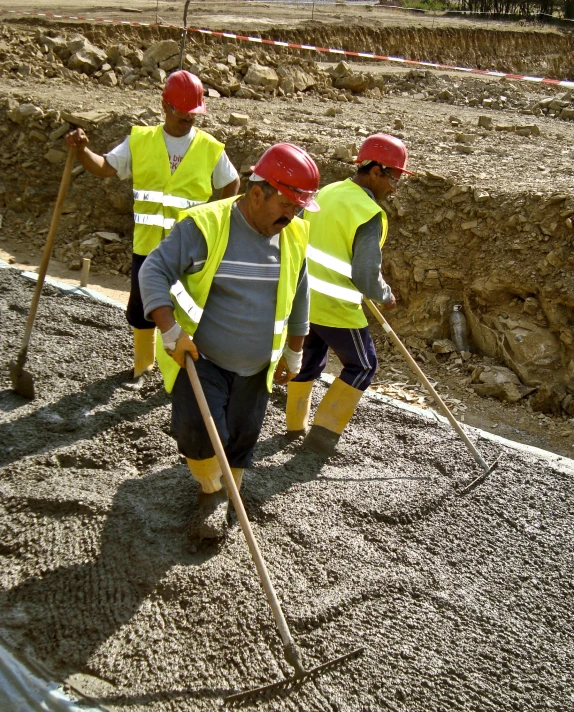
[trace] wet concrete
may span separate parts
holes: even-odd
[[[293,634],[310,666],[364,644],[365,655],[302,685],[251,704],[265,710],[305,710],[437,712],[444,710],[574,710],[572,686],[574,507],[571,476],[542,458],[483,441],[479,445],[489,463],[501,454],[501,466],[479,487],[460,497],[458,491],[480,473],[461,442],[450,429],[378,401],[364,400],[342,441],[341,453],[327,464],[282,437],[284,392],[273,395],[253,468],[244,477],[244,501]],[[25,653],[44,662],[59,675],[73,675],[110,710],[216,710],[227,693],[277,680],[289,672],[278,635],[237,522],[221,546],[191,543],[185,531],[194,511],[196,490],[169,434],[169,403],[157,376],[138,394],[120,388],[130,364],[130,332],[119,309],[45,289],[28,362],[40,397],[31,404],[10,392],[7,365],[18,350],[33,286],[15,272],[0,269],[1,348],[0,353],[0,633]],[[317,400],[325,387],[317,384]]]

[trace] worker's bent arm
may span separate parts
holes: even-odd
[[[302,350],[305,336],[301,336],[289,334],[287,338],[287,345],[292,351],[298,352]]]
[[[164,333],[170,330],[175,324],[174,311],[172,307],[162,306],[153,310],[149,315],[163,334]]]
[[[223,199],[235,196],[239,192],[240,182],[239,176],[230,183],[224,186],[221,190],[221,199]]]
[[[91,151],[87,147],[82,150],[79,150],[77,154],[77,159],[82,166],[90,173],[99,177],[103,178],[115,176],[117,172],[107,161],[104,157]]]
[[[118,172],[107,161],[105,157],[91,151],[87,146],[89,140],[83,129],[76,129],[66,135],[66,142],[69,147],[75,147],[77,150],[77,160],[87,171],[99,177],[105,178],[114,176]]]

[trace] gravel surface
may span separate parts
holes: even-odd
[[[343,439],[340,453],[327,464],[283,438],[284,391],[273,394],[253,468],[247,473],[242,494],[288,622],[307,664],[317,664],[364,644],[364,655],[303,684],[250,704],[260,709],[431,712],[442,710],[573,710],[571,679],[573,583],[572,578],[573,518],[572,477],[543,460],[482,441],[478,445],[489,462],[501,455],[501,466],[481,485],[462,497],[456,492],[480,473],[453,431],[377,401],[364,400]],[[157,376],[138,394],[120,387],[130,363],[130,333],[120,310],[45,288],[27,367],[33,374],[39,398],[29,404],[10,391],[7,366],[18,350],[33,285],[11,270],[0,270],[1,357],[0,490],[1,524],[0,633],[22,651],[45,662],[60,676],[70,675],[111,710],[217,710],[226,694],[280,679],[289,673],[276,630],[237,521],[219,548],[191,541],[186,527],[193,513],[196,489],[169,435],[169,404]]]

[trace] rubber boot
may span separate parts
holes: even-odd
[[[293,439],[305,434],[307,434],[312,392],[314,381],[300,382],[290,381],[287,385],[287,397],[286,414],[287,436]]]
[[[134,379],[138,379],[141,375],[152,370],[154,366],[155,358],[156,329],[139,329],[133,328],[134,344]]]
[[[336,378],[324,396],[316,412],[313,424],[304,442],[306,446],[328,457],[334,453],[341,434],[351,418],[359,402],[363,392],[350,386],[340,379]]]
[[[227,521],[228,497],[226,489],[222,487],[221,478],[222,474],[216,456],[203,460],[194,460],[186,458],[192,476],[200,483],[201,487],[197,497],[198,509],[191,523],[191,534],[200,540],[207,539],[218,539],[224,537],[227,530]]]
[[[235,484],[238,490],[242,489],[241,488],[244,470],[244,468],[236,468],[230,467]]]

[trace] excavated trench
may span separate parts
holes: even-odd
[[[300,44],[362,52],[429,62],[565,80],[574,80],[574,33],[563,30],[495,29],[471,27],[405,27],[391,26],[381,27],[358,24],[351,18],[344,28],[330,26],[326,23],[307,21],[302,27],[286,28],[281,23],[256,30],[250,23],[243,27],[239,18],[234,18],[233,31],[251,36]],[[96,44],[102,44],[123,37],[127,40],[157,41],[167,39],[181,40],[181,31],[173,27],[136,27],[98,26],[77,22],[60,22],[56,26],[80,32]],[[190,31],[187,42],[206,47],[220,44],[222,40]],[[266,47],[269,51],[317,60],[322,57],[318,52]],[[209,22],[210,29],[231,30],[214,15]],[[27,24],[42,26],[54,24],[32,19]],[[347,58],[353,62],[361,62],[356,58]],[[194,27],[193,16],[188,24]]]
[[[373,400],[363,400],[344,437],[340,453],[327,464],[283,438],[284,390],[273,394],[253,467],[248,471],[242,495],[290,626],[308,664],[317,664],[362,644],[366,652],[357,660],[250,706],[272,710],[402,710],[412,712],[549,709],[568,712],[574,704],[570,680],[574,593],[572,573],[573,520],[572,474],[562,465],[479,440],[478,446],[489,463],[501,455],[499,470],[463,497],[457,492],[479,474],[461,441],[447,427]],[[33,284],[10,269],[0,269],[0,380],[1,636],[113,710],[211,710],[220,708],[226,693],[281,679],[288,672],[281,646],[238,524],[234,520],[227,538],[218,548],[191,541],[187,533],[196,490],[169,434],[169,403],[157,376],[137,395],[120,387],[130,365],[130,333],[120,309],[44,288],[28,363],[39,397],[30,403],[10,391],[7,365],[18,349]],[[315,405],[325,388],[317,385]]]

